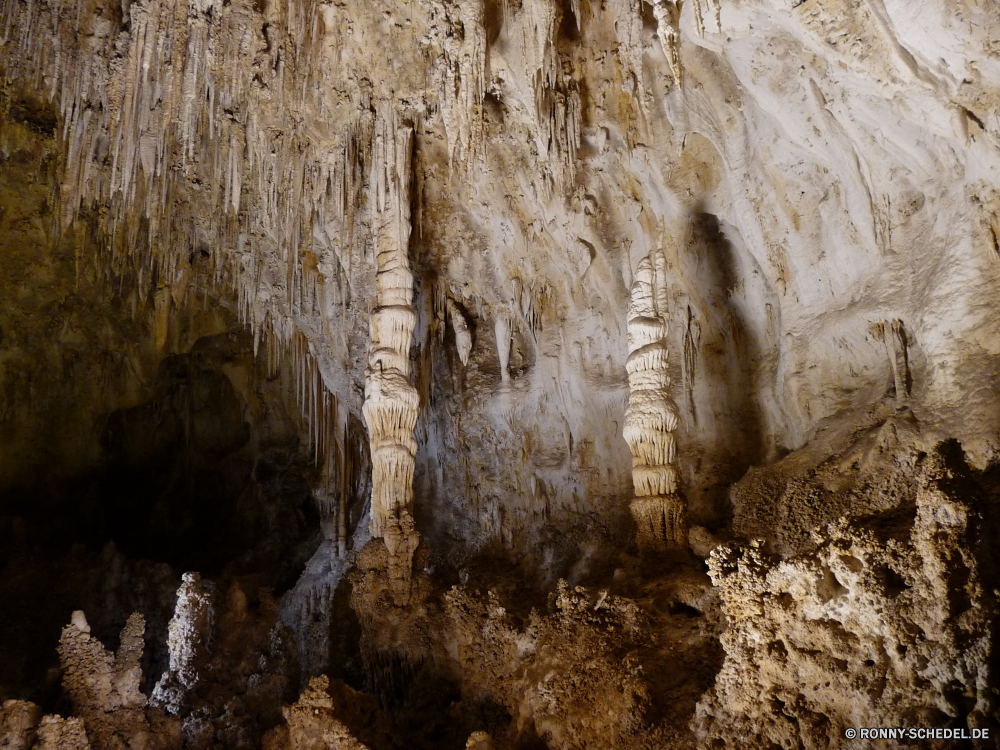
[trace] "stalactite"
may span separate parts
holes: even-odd
[[[463,365],[467,365],[473,344],[472,336],[464,315],[455,303],[448,297],[446,304],[448,313],[455,335],[457,348],[460,360]]]
[[[413,278],[407,253],[410,230],[410,195],[412,128],[399,124],[395,109],[387,103],[379,107],[372,161],[371,193],[378,212],[375,233],[378,270],[376,277],[376,307],[371,316],[371,346],[366,374],[365,400],[362,411],[368,427],[372,462],[371,536],[382,538],[390,554],[390,577],[396,602],[402,605],[409,597],[413,555],[419,541],[413,519],[413,479],[416,445],[413,435],[419,410],[419,395],[410,382],[409,352],[417,315],[412,306]]]
[[[374,115],[365,107],[336,138],[320,143],[298,114],[319,86],[308,86],[319,46],[314,27],[317,13],[295,4],[264,33],[246,3],[213,3],[211,14],[199,9],[208,6],[152,0],[130,4],[126,27],[118,28],[84,4],[69,14],[58,0],[0,0],[0,28],[11,43],[0,49],[4,82],[46,93],[59,111],[66,163],[59,191],[62,226],[69,227],[85,209],[100,218],[89,231],[105,239],[102,251],[112,278],[174,289],[190,267],[188,257],[208,247],[213,283],[233,287],[240,316],[256,335],[266,314],[281,321],[273,329],[286,342],[298,318],[313,316],[323,280],[312,246],[315,225],[326,227],[334,247],[326,247],[326,262],[336,259],[349,276],[355,244],[365,240],[356,231],[356,214],[362,210]],[[281,54],[281,65],[250,70],[248,63],[265,44]],[[274,278],[261,260],[272,247],[282,251],[288,274]],[[260,96],[268,96],[278,117],[261,122]],[[302,84],[285,87],[285,76]]]
[[[653,12],[657,22],[657,33],[660,40],[661,46],[670,66],[674,78],[679,84],[681,80],[682,70],[680,56],[680,39],[679,20],[680,10],[676,3],[671,0],[653,0]],[[703,25],[701,21],[702,16],[698,4],[699,0],[696,0],[696,6],[695,16],[698,21],[700,32],[703,36]]]
[[[668,295],[666,257],[661,249],[640,261],[632,286],[627,318],[629,355],[626,366],[629,382],[629,399],[623,432],[633,457],[633,480],[635,495],[630,507],[638,528],[638,544],[645,549],[686,548],[685,503],[678,493],[679,476],[675,465],[676,453],[675,429],[677,425],[677,409],[670,397],[666,339],[668,328]]]
[[[432,25],[430,38],[442,52],[435,74],[441,105],[441,112],[449,145],[449,162],[452,167],[463,166],[470,173],[482,161],[485,136],[483,113],[483,102],[486,91],[486,76],[488,48],[484,24],[484,8],[481,0],[459,0],[454,4],[445,4],[439,22]]]
[[[501,381],[506,384],[509,379],[509,369],[508,371],[511,342],[511,329],[510,322],[505,315],[501,313],[496,316],[494,328],[500,368]]]
[[[707,8],[712,10],[717,28],[721,31],[721,0],[694,0],[694,4],[693,8],[696,27],[698,34],[703,37],[705,33],[705,25],[704,18]]]
[[[640,103],[644,108],[644,99],[641,95],[645,88],[643,73],[643,39],[642,0],[608,0],[608,6],[613,18],[618,45],[618,55],[625,77],[632,76]]]

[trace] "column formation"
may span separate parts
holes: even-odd
[[[417,444],[413,436],[419,409],[419,395],[410,382],[410,346],[417,318],[412,306],[413,275],[409,268],[408,249],[410,230],[410,190],[412,129],[398,124],[394,110],[387,106],[379,110],[374,135],[370,199],[375,205],[374,223],[377,267],[376,284],[376,305],[370,324],[371,346],[366,374],[365,400],[362,409],[369,433],[372,467],[372,499],[370,529],[372,536],[382,538],[389,553],[389,572],[394,597],[399,604],[405,603],[409,595],[413,555],[420,540],[413,521],[413,476]]]
[[[655,251],[640,262],[632,285],[627,317],[629,355],[626,366],[629,383],[629,398],[623,434],[632,454],[635,497],[629,505],[638,528],[637,541],[642,549],[681,549],[686,547],[685,503],[678,493],[678,473],[675,465],[676,445],[674,433],[678,420],[677,407],[669,396],[668,353],[666,343],[668,328],[668,300],[666,280],[666,259],[661,251]]]

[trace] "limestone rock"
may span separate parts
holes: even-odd
[[[184,705],[187,691],[194,687],[199,679],[200,662],[204,662],[214,636],[215,616],[212,591],[202,583],[198,573],[184,573],[181,586],[177,592],[177,601],[168,631],[168,644],[170,656],[169,668],[155,686],[150,701],[153,706],[161,706],[170,714],[178,714]]]
[[[39,724],[42,718],[41,710],[34,704],[27,701],[13,700],[7,700],[0,707],[0,747],[4,750],[27,750],[34,746]]]
[[[73,717],[65,719],[57,715],[46,715],[42,719],[38,732],[38,742],[33,746],[39,750],[90,750],[92,746],[88,741],[87,735],[84,729],[84,723],[82,719]]]
[[[987,528],[983,519],[956,490],[966,469],[956,457],[940,452],[929,457],[922,468],[915,513],[886,519],[879,532],[845,519],[818,533],[816,551],[782,560],[770,558],[757,542],[746,548],[731,544],[715,548],[709,563],[713,582],[719,587],[728,627],[722,639],[727,659],[713,689],[699,705],[695,726],[703,747],[747,737],[755,744],[814,746],[841,743],[845,728],[951,723],[958,717],[971,728],[988,727],[995,708],[995,695],[985,688],[986,655],[994,650],[992,624],[997,616],[996,593],[982,583]]]
[[[126,747],[137,737],[149,731],[145,713],[146,698],[140,689],[142,676],[140,662],[143,651],[144,618],[138,614],[131,615],[122,631],[119,649],[114,655],[108,651],[91,635],[85,619],[80,612],[74,614],[73,623],[64,628],[59,645],[59,653],[64,672],[63,685],[87,731],[87,736],[95,748],[113,750]],[[68,723],[74,718],[51,728],[53,738],[60,731],[76,737],[76,729]],[[44,721],[39,735],[45,743]]]
[[[677,411],[670,398],[667,353],[665,343],[668,331],[669,299],[666,283],[666,259],[661,251],[640,260],[632,286],[627,318],[628,324],[629,358],[626,365],[629,381],[629,402],[626,412],[623,434],[630,447],[633,458],[633,481],[636,497],[629,505],[637,527],[637,541],[643,549],[684,549],[687,545],[686,513],[685,503],[678,493],[678,473],[675,467],[676,445],[673,431],[677,425]]]

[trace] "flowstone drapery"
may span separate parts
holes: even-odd
[[[668,302],[666,282],[666,258],[660,249],[640,261],[632,286],[627,321],[629,355],[626,366],[629,383],[629,398],[623,434],[632,454],[635,497],[630,505],[638,530],[637,539],[640,547],[647,549],[683,548],[686,544],[685,503],[677,493],[678,473],[675,466],[676,448],[674,433],[678,421],[677,408],[667,393],[670,383],[667,360]]]

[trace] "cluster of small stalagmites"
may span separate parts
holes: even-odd
[[[382,538],[390,554],[390,576],[394,582],[396,599],[403,601],[408,597],[413,555],[419,540],[413,521],[413,477],[416,449],[414,431],[419,410],[419,395],[410,382],[410,346],[417,318],[412,305],[413,279],[408,256],[412,129],[399,123],[392,106],[386,105],[380,108],[375,137],[371,183],[377,211],[375,235],[377,267],[376,284],[376,307],[371,316],[371,345],[366,376],[365,399],[362,410],[368,428],[372,463],[372,502],[370,528],[372,536]]]
[[[665,257],[662,251],[656,251],[640,262],[633,281],[627,319],[629,356],[626,365],[629,383],[629,398],[623,435],[632,453],[635,497],[630,506],[638,528],[638,541],[641,547],[652,549],[683,548],[686,544],[685,503],[678,495],[678,473],[675,465],[676,447],[674,432],[677,425],[677,408],[670,397],[666,339],[668,307]]]
[[[123,749],[150,730],[145,711],[147,700],[141,689],[141,663],[145,625],[144,618],[138,612],[131,615],[122,631],[118,653],[108,652],[97,639],[90,635],[90,628],[82,611],[73,613],[72,623],[64,628],[59,643],[60,660],[63,671],[63,686],[71,700],[77,719],[82,719],[87,739],[94,748]],[[75,737],[77,733],[73,726],[62,724],[49,730]],[[79,744],[80,737],[71,741]]]
[[[65,718],[55,714],[43,715],[39,707],[29,701],[9,700],[0,705],[0,748],[6,750],[92,750],[82,719],[77,717]]]
[[[719,592],[728,627],[721,640],[727,656],[714,688],[702,698],[692,725],[705,748],[735,745],[759,747],[840,747],[846,728],[932,725],[996,730],[997,680],[990,667],[998,611],[996,590],[990,585],[985,545],[993,536],[964,493],[976,487],[965,475],[968,469],[936,452],[926,458],[917,480],[916,514],[902,508],[896,518],[882,518],[878,535],[864,522],[843,518],[814,534],[815,550],[782,560],[768,555],[759,541],[747,547],[731,543],[716,548],[709,561],[709,572]]]
[[[205,658],[213,637],[215,616],[212,591],[202,583],[198,573],[185,573],[182,578],[182,585],[178,590],[174,614],[168,625],[169,666],[154,688],[150,700],[151,705],[163,707],[170,714],[179,714],[185,703],[187,694],[199,680],[198,663]]]
[[[651,693],[637,659],[620,654],[637,653],[650,642],[650,629],[640,609],[634,603],[603,591],[571,588],[561,579],[550,601],[555,610],[545,615],[533,610],[528,621],[519,626],[493,590],[481,597],[464,586],[453,587],[444,597],[445,611],[452,623],[449,645],[461,662],[464,688],[471,694],[487,695],[513,715],[534,723],[544,747],[615,749],[666,746],[651,743],[642,726]],[[466,743],[469,749],[488,750],[495,745],[491,737],[474,734]],[[516,723],[512,723],[508,736],[495,735],[496,747],[518,747]]]
[[[323,676],[313,677],[298,702],[281,710],[288,725],[280,726],[265,736],[263,743],[264,750],[304,750],[321,747],[330,750],[367,750],[366,746],[356,739],[345,724],[338,718],[334,702],[329,693],[329,677]]]
[[[83,721],[77,717],[66,718],[56,715],[46,715],[42,719],[37,732],[38,743],[32,746],[35,750],[90,750],[92,746],[88,740]]]

